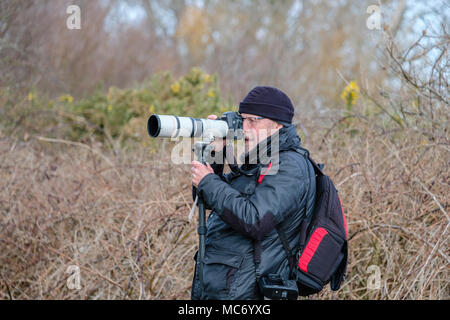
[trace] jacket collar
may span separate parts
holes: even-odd
[[[247,152],[242,154],[240,158],[242,165],[239,169],[242,173],[249,175],[253,175],[260,167],[274,161],[274,159],[276,163],[279,157],[279,152],[297,149],[301,144],[301,140],[298,136],[296,129],[296,125],[291,124],[290,126],[284,126],[274,134],[269,137]]]

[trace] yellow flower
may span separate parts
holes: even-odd
[[[28,101],[31,101],[29,102],[33,101],[33,97],[34,99],[33,94],[31,91],[28,95]]]
[[[108,111],[112,111],[113,108],[112,105],[108,105],[107,109]]]
[[[175,82],[175,83],[171,85],[171,89],[174,94],[177,94],[178,93],[180,89],[180,85],[179,82]]]
[[[64,95],[60,97],[59,100],[61,102],[67,102],[72,103],[73,101],[73,97],[70,95]]]
[[[348,86],[351,90],[359,93],[359,88],[357,84],[353,81],[351,81]]]
[[[215,92],[211,89],[210,89],[207,94],[208,97],[214,98],[215,96]]]
[[[344,89],[340,96],[343,101],[348,105],[352,104],[353,106],[359,98],[358,93],[361,91],[356,83],[357,82],[351,81]]]
[[[155,112],[155,106],[152,104],[149,108],[149,112],[150,114],[154,114]]]

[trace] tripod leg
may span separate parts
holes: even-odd
[[[204,264],[205,246],[206,225],[205,218],[205,208],[203,200],[199,197],[198,201],[199,209],[199,224],[198,228],[199,240],[199,253],[197,262],[198,264],[199,276],[200,286],[203,292],[204,285],[203,280],[203,268]]]
[[[206,225],[206,218],[205,207],[204,202],[197,188],[197,195],[199,211],[199,223],[198,227],[199,241],[199,247],[197,259],[197,263],[199,278],[200,288],[203,295],[204,292],[203,270],[204,266],[205,247]],[[210,154],[208,153],[211,152],[211,146],[207,143],[204,142],[200,143],[196,143],[194,146],[194,152],[198,162],[199,160],[202,164],[206,164],[206,154]]]

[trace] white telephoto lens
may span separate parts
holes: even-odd
[[[165,137],[169,138],[186,137],[212,137],[221,138],[226,137],[228,130],[228,126],[226,122],[221,120],[200,119],[189,117],[180,117],[172,115],[154,115],[149,118],[147,126],[148,132],[151,137]]]

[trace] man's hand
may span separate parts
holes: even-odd
[[[192,182],[195,187],[197,187],[200,182],[206,175],[210,173],[214,173],[214,171],[208,162],[206,166],[197,161],[192,161],[192,169],[191,167],[192,175]]]

